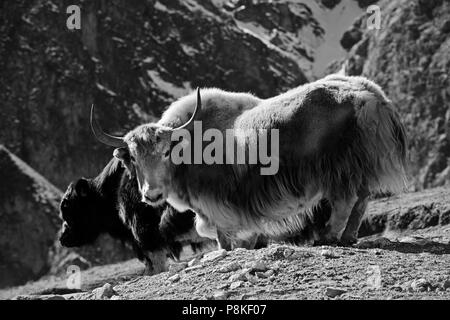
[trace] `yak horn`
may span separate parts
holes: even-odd
[[[197,88],[197,101],[195,109],[190,119],[184,124],[177,128],[173,129],[174,130],[184,129],[185,128],[191,125],[191,124],[195,119],[201,110],[202,107],[201,102],[200,88]]]
[[[90,116],[90,123],[92,131],[97,140],[98,140],[104,144],[118,148],[127,146],[128,145],[124,142],[122,137],[118,137],[110,135],[104,132],[98,123],[94,116],[94,104],[92,104]]]

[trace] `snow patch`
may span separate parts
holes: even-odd
[[[183,87],[178,87],[173,84],[162,79],[157,71],[153,70],[147,70],[147,73],[151,80],[157,87],[163,91],[164,91],[171,95],[175,98],[179,98],[188,94],[192,91],[192,89],[189,82],[183,82]]]
[[[99,90],[106,93],[107,94],[113,97],[116,97],[117,95],[116,93],[109,89],[97,82],[96,85]]]

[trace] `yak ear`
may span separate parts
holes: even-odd
[[[83,197],[87,196],[89,189],[89,181],[85,178],[81,178],[76,182],[75,187],[75,192],[79,195]]]
[[[116,148],[113,153],[113,156],[118,159],[125,163],[129,162],[130,158],[130,155],[128,149],[123,147],[119,147],[121,148]]]

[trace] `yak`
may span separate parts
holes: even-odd
[[[60,243],[66,247],[77,247],[93,243],[100,234],[107,233],[115,238],[131,244],[137,258],[145,263],[147,274],[162,272],[166,269],[167,256],[178,260],[183,247],[190,244],[194,252],[200,249],[209,240],[198,236],[194,227],[195,214],[191,211],[180,213],[168,204],[154,207],[140,201],[140,195],[136,179],[123,165],[117,158],[112,158],[99,175],[93,179],[80,178],[69,185],[60,203],[60,211],[63,222],[60,238]]]
[[[378,85],[363,77],[331,75],[314,82],[303,85],[271,98],[261,99],[251,94],[228,92],[217,89],[201,89],[172,103],[157,123],[142,124],[122,137],[113,136],[100,131],[105,143],[116,147],[114,155],[135,170],[142,201],[156,207],[166,201],[180,211],[193,210],[196,214],[196,228],[200,235],[217,239],[227,249],[232,239],[245,239],[255,234],[274,236],[293,234],[304,227],[307,220],[313,221],[317,210],[313,209],[324,200],[331,208],[330,216],[320,234],[319,243],[349,245],[356,242],[358,232],[370,195],[376,192],[398,192],[406,189],[407,141],[405,129],[392,103]],[[262,174],[263,163],[230,163],[230,150],[225,147],[221,155],[225,159],[220,163],[174,163],[174,149],[195,153],[193,143],[188,137],[195,134],[195,124],[201,124],[202,130],[214,129],[224,134],[231,130],[234,144],[249,150],[255,131],[265,130],[278,138],[276,146],[278,169],[274,174]]]

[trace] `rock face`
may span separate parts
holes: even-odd
[[[412,0],[380,1],[382,16],[380,30],[367,30],[365,20],[359,23],[362,34],[361,40],[352,46],[347,62],[347,71],[353,75],[364,75],[376,81],[383,88],[399,110],[406,125],[410,139],[411,163],[411,181],[415,189],[427,188],[450,183],[450,105],[448,101],[450,96],[450,35],[449,31],[450,2],[441,0],[431,1]]]
[[[227,4],[226,8],[236,21],[239,28],[258,37],[264,41],[290,54],[310,80],[322,77],[328,64],[335,59],[342,59],[345,55],[345,51],[340,46],[339,42],[344,32],[350,27],[354,20],[362,14],[362,7],[355,1],[341,1],[337,0],[317,1],[282,0],[274,1],[256,0],[236,0]]]
[[[0,287],[16,285],[31,279],[36,279],[48,271],[48,252],[53,244],[60,223],[56,214],[61,194],[59,190],[17,157],[11,153],[4,147],[0,145],[0,273]]]
[[[201,0],[183,1],[117,1],[113,3],[86,0],[81,3],[81,30],[67,30],[66,25],[68,3],[48,0],[36,2],[7,0],[2,6],[2,13],[5,18],[0,24],[0,88],[0,140],[12,151],[62,189],[72,180],[81,176],[92,176],[99,172],[113,151],[93,140],[89,125],[89,108],[93,102],[97,105],[102,125],[112,133],[124,133],[136,125],[160,115],[162,109],[175,99],[200,86],[216,86],[227,90],[250,91],[264,98],[306,82],[306,79],[297,63],[280,50],[241,30],[230,16],[210,2]]]

